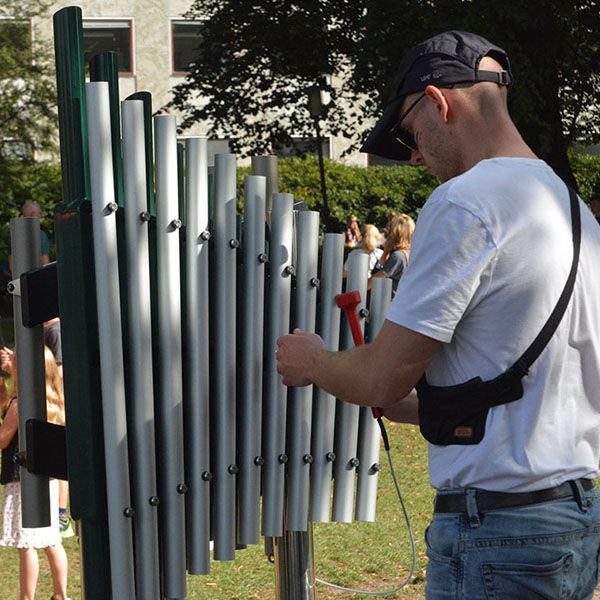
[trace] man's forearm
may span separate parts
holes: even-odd
[[[377,368],[369,354],[369,346],[362,346],[341,352],[321,351],[315,358],[309,375],[314,384],[330,393],[338,398],[354,404],[365,406],[382,406],[385,402],[382,391],[381,379],[377,372]]]
[[[277,370],[282,375],[284,384],[290,386],[303,386],[314,384],[341,399],[354,404],[389,409],[390,418],[411,422],[417,422],[415,402],[405,403],[402,408],[393,408],[408,396],[419,380],[432,356],[439,346],[439,342],[386,320],[375,340],[370,344],[339,352],[332,352],[327,349],[323,341],[318,335],[298,330],[277,340]]]

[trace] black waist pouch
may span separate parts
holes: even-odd
[[[424,376],[417,385],[419,422],[421,434],[432,444],[445,446],[453,444],[464,445],[478,444],[484,437],[486,420],[490,408],[517,400],[523,396],[522,373],[512,368],[493,380],[483,382],[479,376],[464,383],[452,386],[440,387],[429,385]]]

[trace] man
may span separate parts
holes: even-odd
[[[581,249],[577,260],[576,217],[571,215],[571,198],[566,186],[545,163],[537,158],[520,136],[507,111],[507,85],[512,81],[509,60],[503,50],[474,34],[456,31],[441,34],[413,48],[402,61],[393,99],[362,150],[426,166],[442,182],[420,211],[411,251],[411,262],[403,276],[379,336],[369,345],[343,352],[328,352],[319,336],[297,331],[278,340],[278,369],[287,385],[314,384],[351,403],[383,407],[386,418],[402,422],[419,423],[429,444],[430,481],[437,490],[433,521],[425,534],[429,559],[426,580],[427,599],[467,599],[591,598],[598,579],[600,497],[594,486],[600,456],[600,232],[591,213],[573,196],[573,215],[581,208]],[[535,345],[534,360],[521,360],[559,304],[566,310],[549,339]],[[420,406],[411,390],[419,383]],[[502,375],[503,386],[492,381]],[[568,282],[575,275],[571,295]]]

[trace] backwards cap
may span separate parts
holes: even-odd
[[[415,46],[409,50],[402,61],[395,81],[393,94],[383,114],[361,148],[361,151],[395,160],[409,160],[411,151],[400,143],[390,132],[397,122],[401,105],[407,95],[423,91],[429,84],[441,88],[450,87],[456,84],[488,81],[507,86],[512,82],[512,74],[509,61],[505,51],[482,37],[473,33],[458,31],[448,31],[435,36]],[[487,71],[479,71],[480,60],[485,56],[489,56],[497,61],[505,69],[501,72]]]

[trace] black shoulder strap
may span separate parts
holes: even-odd
[[[569,275],[558,302],[545,325],[532,343],[522,355],[508,371],[516,372],[522,377],[527,374],[529,368],[539,356],[550,340],[558,326],[566,310],[573,291],[577,273],[581,242],[581,221],[579,201],[576,192],[569,186],[571,218],[573,237],[573,259]]]

